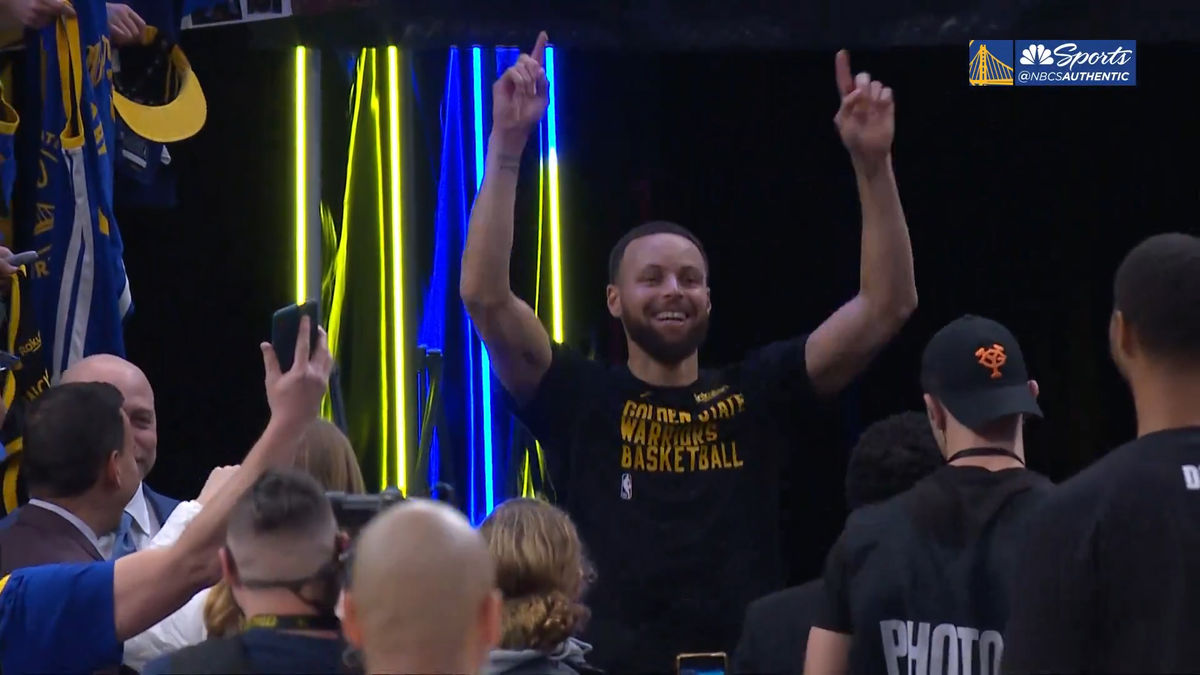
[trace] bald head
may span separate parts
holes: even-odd
[[[60,383],[83,382],[101,382],[110,384],[118,389],[124,397],[124,410],[130,419],[134,432],[135,458],[144,478],[152,469],[156,460],[157,442],[157,431],[154,396],[150,383],[142,370],[131,362],[112,354],[96,354],[82,359],[63,372]]]
[[[356,544],[351,587],[347,603],[347,637],[363,649],[369,672],[396,672],[396,668],[424,672],[477,672],[498,640],[500,599],[495,584],[495,567],[482,537],[457,510],[440,503],[413,499],[400,504],[377,516],[361,533]]]

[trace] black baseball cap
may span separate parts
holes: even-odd
[[[994,320],[972,315],[965,315],[951,322],[936,333],[927,344],[922,357],[921,384],[925,392],[939,399],[954,417],[969,428],[978,429],[995,420],[1014,414],[1042,417],[1042,412],[1028,384],[1029,378],[1024,358],[1017,340],[1007,328]]]

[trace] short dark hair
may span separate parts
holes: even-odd
[[[1200,238],[1183,233],[1168,233],[1149,237],[1133,248],[1126,256],[1116,272],[1114,284],[1114,306],[1133,328],[1147,352],[1159,357],[1200,363]]]
[[[306,534],[333,521],[334,517],[331,505],[321,485],[310,475],[298,468],[267,470],[239,500],[232,510],[227,528],[227,536],[232,539],[242,537],[251,538],[259,535],[274,534]]]
[[[124,400],[119,390],[110,384],[97,382],[64,383],[50,388],[29,404],[23,434],[22,470],[30,490],[36,496],[67,498],[81,495],[97,483],[111,454],[124,451],[125,427],[122,411]]]
[[[885,500],[907,490],[919,480],[946,463],[934,439],[928,418],[924,413],[910,411],[889,416],[873,423],[864,430],[851,452],[845,483],[847,504],[851,509]]]
[[[704,261],[706,275],[709,263],[705,249],[697,236],[685,227],[676,223],[667,221],[650,221],[634,227],[621,237],[611,250],[609,258],[609,283],[616,283],[619,270],[625,252],[629,244],[636,239],[657,234],[673,234],[687,239],[698,248]]]

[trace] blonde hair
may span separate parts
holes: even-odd
[[[295,466],[309,474],[328,491],[365,494],[365,484],[357,458],[349,440],[335,424],[323,419],[317,419],[309,427],[301,438]],[[210,638],[226,636],[240,631],[244,621],[244,616],[236,602],[228,584],[222,579],[211,589],[206,598],[203,613],[205,625]]]
[[[520,498],[503,502],[479,527],[496,566],[497,584],[504,597],[500,648],[550,650],[580,630],[590,614],[581,600],[593,575],[575,526],[568,516],[558,508],[540,500]]]
[[[295,466],[303,470],[313,477],[328,491],[362,494],[366,491],[363,477],[356,454],[349,440],[335,424],[323,419],[317,419],[308,428],[301,439]]]

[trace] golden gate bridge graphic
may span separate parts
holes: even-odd
[[[1006,64],[988,50],[987,44],[983,43],[970,60],[969,67],[969,83],[976,86],[993,85],[1013,85],[1013,69],[1010,65]]]

